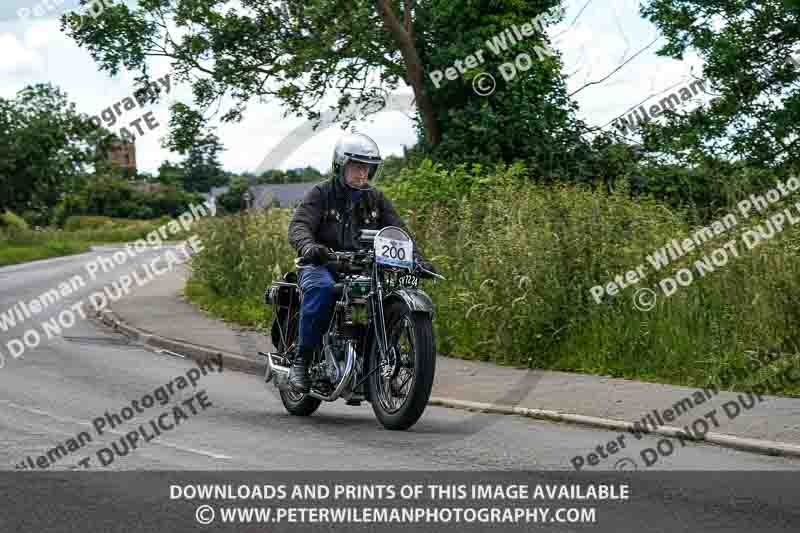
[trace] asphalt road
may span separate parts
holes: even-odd
[[[30,456],[32,460],[85,431],[93,438],[50,464],[45,470],[85,470],[78,462],[89,457],[92,471],[137,470],[288,470],[292,471],[351,470],[479,471],[488,470],[572,471],[569,460],[613,439],[619,433],[508,416],[480,414],[431,406],[409,432],[392,432],[382,429],[366,403],[354,408],[341,403],[325,404],[310,418],[291,417],[285,412],[272,384],[265,386],[259,377],[230,371],[209,372],[181,390],[175,380],[198,367],[189,360],[153,352],[127,342],[125,338],[89,320],[80,320],[72,327],[16,359],[10,357],[5,343],[132,269],[130,261],[8,332],[0,332],[0,348],[5,356],[5,366],[0,371],[0,466],[12,471]],[[742,471],[798,470],[800,461],[752,454],[712,446],[690,444],[659,460],[648,472],[647,482],[654,506],[659,500],[655,470]],[[20,300],[29,301],[78,273],[89,282],[85,265],[96,253],[0,269],[0,314]],[[93,424],[94,419],[118,412],[170,382],[175,383],[167,405],[153,405],[100,437]],[[769,524],[756,530],[796,530],[798,511],[795,497],[763,505],[752,504]],[[145,444],[140,438],[135,449],[127,449],[119,439],[166,412],[165,421],[180,422]],[[724,484],[711,483],[702,497],[712,501],[699,507],[724,513],[727,506],[741,506],[727,496]],[[690,525],[699,508],[693,505],[669,509],[669,522]],[[637,522],[654,521],[653,511],[631,506]],[[109,465],[101,466],[98,450],[119,448]],[[633,448],[655,447],[660,438],[646,437]],[[598,466],[612,470],[619,454]],[[177,404],[186,415],[178,421],[172,409]],[[755,482],[767,483],[768,476],[753,476]],[[152,251],[136,260],[149,260],[157,255]],[[702,530],[724,529],[708,523]],[[197,392],[205,391],[201,408]],[[715,473],[697,476],[706,480]]]

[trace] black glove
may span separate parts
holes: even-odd
[[[303,254],[303,257],[306,262],[316,265],[323,265],[330,261],[330,256],[327,246],[315,243],[306,247]]]

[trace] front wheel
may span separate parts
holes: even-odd
[[[436,352],[431,317],[428,313],[412,312],[404,302],[395,301],[384,308],[388,346],[386,356],[382,359],[376,342],[372,342],[371,361],[379,368],[370,375],[369,382],[373,411],[384,427],[391,430],[405,430],[415,424],[422,414],[429,400],[434,377]]]

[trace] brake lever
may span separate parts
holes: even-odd
[[[445,280],[447,279],[443,276],[428,270],[418,264],[417,269],[433,277],[439,278],[440,279]]]

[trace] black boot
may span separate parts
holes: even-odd
[[[290,386],[296,391],[302,393],[308,393],[311,386],[311,380],[308,374],[308,367],[311,361],[313,354],[313,349],[307,349],[301,346],[295,356],[290,371],[288,381]]]

